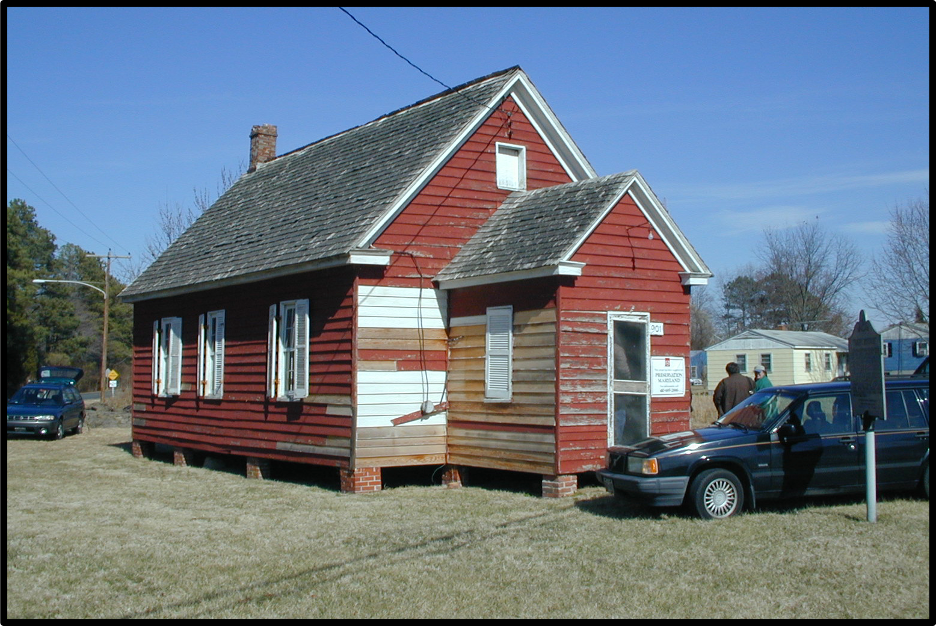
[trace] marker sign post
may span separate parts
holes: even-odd
[[[886,420],[886,406],[884,400],[883,346],[881,336],[866,319],[863,309],[849,339],[849,363],[853,414],[861,417],[865,433],[866,493],[869,522],[876,522],[876,466],[874,420],[878,418]]]

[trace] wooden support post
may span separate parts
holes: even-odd
[[[442,478],[442,484],[449,488],[456,488],[461,487],[467,483],[468,468],[463,466],[450,465],[445,468]]]

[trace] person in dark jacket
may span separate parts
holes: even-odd
[[[738,364],[734,362],[729,362],[726,367],[727,376],[718,383],[714,392],[713,401],[720,417],[752,394],[754,390],[754,381],[748,377],[741,374]]]

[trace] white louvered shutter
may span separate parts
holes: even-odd
[[[161,392],[161,381],[163,360],[162,355],[161,325],[158,319],[153,325],[152,358],[151,384],[152,394],[158,396]]]
[[[213,352],[213,361],[212,365],[213,369],[213,385],[209,392],[212,397],[218,398],[223,395],[224,360],[225,346],[225,311],[221,310],[209,314],[209,330],[214,332],[208,336],[212,342]],[[215,324],[212,326],[212,319]]]
[[[207,383],[207,375],[206,371],[207,367],[208,353],[206,342],[207,329],[206,327],[205,314],[201,314],[198,320],[197,355],[197,381],[196,396],[203,397],[208,394]]]
[[[485,398],[489,400],[507,401],[511,399],[512,361],[512,323],[513,314],[511,305],[504,307],[492,307],[487,309],[486,352],[485,375]]]
[[[297,300],[295,312],[296,316],[296,350],[295,399],[301,399],[307,397],[309,393],[309,343],[310,339],[309,322],[309,299]]]
[[[165,370],[166,374],[165,395],[172,396],[180,396],[181,388],[182,335],[182,317],[163,318],[163,335],[166,357]]]
[[[269,310],[268,335],[267,366],[267,397],[272,399],[276,398],[279,392],[278,387],[279,382],[277,372],[279,360],[279,336],[277,320],[277,309],[278,305],[272,304]]]

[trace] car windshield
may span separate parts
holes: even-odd
[[[743,401],[731,410],[716,420],[715,424],[719,425],[740,427],[746,429],[759,430],[773,423],[776,417],[785,411],[792,402],[799,398],[799,394],[795,394],[778,390],[771,389],[762,391],[754,394]]]
[[[65,405],[62,389],[34,387],[26,387],[17,391],[9,401],[10,404],[36,405],[43,406],[56,406],[60,407]]]

